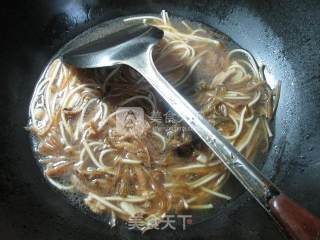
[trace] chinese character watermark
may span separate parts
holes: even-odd
[[[144,219],[143,219],[142,215],[138,214],[128,219],[128,229],[133,230],[133,229],[140,230],[150,229],[159,230],[163,230],[168,229],[175,230],[178,228],[183,229],[181,230],[186,230],[187,226],[192,224],[192,215],[171,215],[169,214],[164,216],[163,218],[153,217],[152,216],[148,217],[148,220]],[[177,224],[180,223],[182,224]]]
[[[151,114],[150,118],[151,122],[161,123],[163,119],[162,113],[160,111],[156,110],[157,111],[152,111]]]
[[[116,111],[116,129],[118,133],[132,133],[137,136],[141,135],[147,126],[149,126],[144,118],[145,114],[143,108],[139,107],[119,107]],[[174,112],[170,110],[164,113],[157,110],[154,111],[152,111],[148,117],[150,120],[151,125],[155,131],[161,131],[163,130],[172,132],[183,131],[183,132],[192,130],[181,122],[184,121]]]
[[[165,118],[165,123],[170,124],[174,124],[181,123],[182,121],[182,120],[176,113],[172,111],[169,111],[164,114]]]

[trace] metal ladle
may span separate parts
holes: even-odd
[[[79,68],[94,68],[118,65],[123,64],[130,66],[137,71],[146,79],[171,107],[191,128],[219,158],[229,170],[251,194],[257,201],[279,224],[286,232],[289,236],[295,239],[317,239],[320,235],[320,220],[286,196],[277,188],[253,165],[242,156],[210,123],[181,96],[164,78],[157,70],[152,59],[152,48],[163,38],[163,32],[159,29],[146,25],[141,24],[137,25],[132,25],[112,34],[66,52],[62,57],[63,62]]]

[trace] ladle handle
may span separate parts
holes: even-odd
[[[288,197],[285,194],[281,193],[280,194],[270,199],[269,204],[270,209],[272,216],[276,219],[283,229],[292,239],[301,240],[320,240],[320,219],[311,214],[310,212]]]

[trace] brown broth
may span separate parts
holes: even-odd
[[[129,207],[132,212],[143,210],[145,216],[161,216],[166,213],[189,211],[194,205],[210,204],[215,197],[207,191],[220,191],[229,175],[226,169],[204,144],[182,122],[169,124],[153,122],[149,117],[154,109],[165,115],[170,109],[150,86],[133,70],[123,65],[105,84],[105,80],[116,68],[103,68],[96,70],[80,70],[62,66],[54,68],[60,64],[56,59],[49,63],[38,83],[30,107],[30,127],[35,155],[45,176],[49,175],[59,186],[74,185],[74,190],[62,190],[71,202],[82,209],[89,204],[92,211],[98,213],[103,221],[108,221],[112,208],[117,217],[128,221],[130,217],[125,212]],[[182,19],[172,16],[170,20],[176,30],[184,33],[181,38],[184,43],[174,43],[177,49],[162,57],[170,47],[170,41],[164,40],[154,49],[154,61],[159,70],[207,119],[224,135],[230,138],[231,143],[251,160],[263,149],[267,149],[269,139],[265,123],[271,121],[266,112],[269,103],[258,94],[270,100],[272,105],[273,94],[261,75],[255,75],[253,70],[245,64],[241,64],[243,56],[230,59],[228,53],[240,47],[227,36],[217,30],[195,22],[185,21],[193,29],[203,29],[194,34],[197,40],[183,41],[185,34],[194,35],[181,23]],[[116,119],[112,118],[104,122],[123,102],[128,100],[132,101],[125,107],[141,107],[144,111],[144,123],[137,126],[143,133],[138,137],[132,133],[115,131]],[[96,195],[108,199],[113,196],[120,196],[127,199],[131,195],[148,199],[134,203],[110,200],[114,208],[103,204],[93,197]],[[183,57],[187,49],[179,50],[179,44],[184,47],[187,43],[196,54],[192,57]],[[115,30],[124,23],[122,18],[112,21]],[[194,65],[197,65],[187,79],[181,80]],[[206,42],[208,38],[217,40],[221,43],[217,45]],[[70,95],[71,89],[84,88],[76,94]],[[157,22],[149,22],[161,28],[164,25]],[[257,124],[254,134],[249,134]],[[182,64],[173,71],[168,70]],[[255,91],[255,84],[261,84]],[[237,136],[232,138],[242,126]],[[253,65],[254,70],[254,63],[244,60]],[[43,85],[45,92],[41,91]]]

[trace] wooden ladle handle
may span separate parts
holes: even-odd
[[[320,219],[313,215],[308,211],[297,203],[292,200],[282,193],[279,194],[270,199],[269,204],[270,210],[272,215],[278,222],[292,239],[301,240],[320,240]]]

